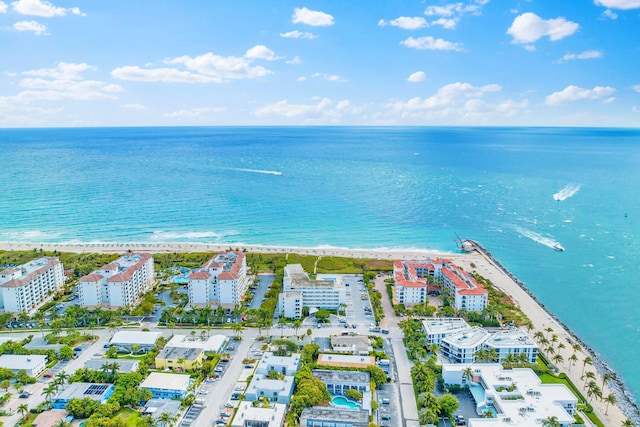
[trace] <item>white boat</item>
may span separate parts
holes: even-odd
[[[562,245],[558,243],[554,243],[552,247],[554,249],[558,251],[564,251],[565,249]]]

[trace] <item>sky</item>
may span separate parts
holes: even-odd
[[[523,126],[640,127],[640,0],[425,0],[295,0],[188,0],[0,0],[0,127],[173,126],[210,125]]]

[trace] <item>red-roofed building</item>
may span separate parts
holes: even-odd
[[[449,260],[445,259],[430,259],[418,261],[403,261],[399,260],[394,262],[394,276],[396,287],[396,296],[398,303],[403,304],[409,307],[413,305],[426,302],[428,293],[439,291],[440,287],[453,297],[455,309],[463,309],[469,311],[481,311],[488,305],[488,292],[469,274],[463,271]]]
[[[59,290],[64,283],[64,269],[58,258],[52,257],[42,257],[17,267],[10,268],[0,271],[0,307],[9,312],[19,313],[32,311],[42,304],[51,294]]]
[[[81,306],[99,306],[118,307],[131,306],[137,303],[141,294],[149,290],[152,286],[155,280],[154,264],[153,257],[149,254],[127,254],[108,264],[90,274],[79,279],[78,286]]]
[[[218,254],[209,260],[200,268],[190,275],[188,289],[189,301],[191,305],[220,306],[231,309],[239,305],[248,285],[246,274],[246,258],[243,252],[227,252]]]

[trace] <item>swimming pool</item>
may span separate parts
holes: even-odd
[[[333,404],[337,406],[342,406],[350,408],[359,408],[360,406],[355,402],[342,396],[334,396],[332,399]]]

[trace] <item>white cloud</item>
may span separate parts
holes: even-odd
[[[638,106],[633,106],[632,109],[632,113],[640,113],[640,108],[636,107]]]
[[[301,64],[302,62],[299,56],[295,56],[293,59],[289,60],[286,61],[287,64]]]
[[[17,84],[23,90],[16,95],[0,97],[0,103],[7,103],[28,104],[34,101],[58,101],[67,99],[87,101],[116,99],[115,94],[123,90],[119,85],[93,80],[84,80],[81,75],[82,71],[95,70],[95,67],[84,64],[61,63],[53,68],[39,69],[22,72],[22,75],[33,76],[21,79]]]
[[[59,16],[65,16],[69,13],[76,15],[85,16],[85,14],[81,12],[79,8],[75,7],[67,9],[62,7],[58,7],[47,1],[43,0],[19,0],[12,3],[13,9],[18,13],[24,15],[36,16],[49,18]]]
[[[273,72],[261,66],[252,66],[252,59],[262,57],[270,57],[271,51],[263,46],[257,46],[247,51],[247,55],[253,55],[254,58],[229,56],[223,57],[210,52],[196,57],[184,56],[164,60],[165,64],[184,66],[187,70],[168,67],[154,68],[143,68],[139,66],[123,66],[115,69],[110,73],[115,79],[150,82],[189,83],[223,83],[235,79],[253,79],[271,74]],[[273,59],[277,59],[274,55]]]
[[[637,92],[640,93],[640,84],[639,84],[632,86],[632,89]]]
[[[585,89],[571,84],[561,91],[555,92],[545,98],[545,103],[548,105],[557,105],[575,102],[582,100],[595,100],[609,97],[611,95],[615,92],[615,89],[611,87],[607,87],[597,86],[592,89]]]
[[[293,24],[300,23],[312,26],[330,26],[334,24],[334,20],[333,16],[324,12],[311,10],[305,7],[301,8],[295,8],[294,13],[292,17]]]
[[[603,6],[608,8],[612,8],[626,10],[640,8],[640,0],[595,0],[595,4]]]
[[[442,6],[433,5],[428,7],[424,12],[425,15],[431,17],[437,17],[439,18],[428,23],[431,25],[439,25],[446,29],[455,29],[458,23],[463,16],[468,14],[475,15],[481,14],[482,6],[488,3],[488,0],[477,0],[465,5],[461,2],[447,4]]]
[[[301,76],[297,78],[296,81],[301,82],[305,81],[308,79],[304,76]]]
[[[595,50],[590,50],[575,54],[565,54],[558,62],[563,62],[571,60],[582,59],[595,59],[600,58],[603,56],[602,52]]]
[[[426,78],[426,74],[422,71],[418,71],[413,73],[408,77],[407,81],[410,82],[423,82]]]
[[[5,3],[1,1],[0,2],[0,13],[7,13],[8,5]]]
[[[609,19],[614,20],[618,18],[618,15],[610,9],[606,9],[602,14],[602,16]]]
[[[17,31],[30,31],[37,35],[41,35],[46,34],[47,27],[44,25],[32,20],[33,21],[21,21],[14,23],[13,28]]]
[[[200,108],[184,109],[168,113],[163,114],[163,117],[172,118],[197,118],[206,115],[213,114],[226,111],[226,108],[222,107],[217,107],[213,108],[209,107],[202,107]]]
[[[463,8],[464,7],[462,3],[454,3],[441,6],[435,6],[437,5],[430,6],[425,10],[424,14],[428,16],[452,16],[458,13],[462,12]]]
[[[453,29],[457,26],[458,20],[459,19],[451,18],[440,18],[431,22],[431,25],[435,26],[437,25],[441,26],[445,29]]]
[[[379,26],[388,26],[386,25],[395,26],[407,30],[414,30],[427,27],[429,24],[424,18],[420,17],[409,17],[401,16],[390,21],[386,21],[382,18],[378,23]]]
[[[507,33],[513,37],[512,43],[521,44],[532,43],[543,37],[548,36],[551,41],[556,41],[571,35],[578,30],[579,24],[569,21],[562,17],[545,20],[533,13],[527,12],[516,17],[513,22]]]
[[[306,104],[293,104],[288,102],[288,100],[283,100],[259,108],[255,111],[255,115],[259,117],[279,116],[283,118],[300,120],[302,119],[308,122],[315,123],[321,122],[328,123],[337,123],[345,114],[356,114],[361,112],[363,108],[352,105],[351,101],[346,99],[335,102],[328,98],[314,98],[312,103]]]
[[[245,58],[254,59],[262,59],[266,60],[271,61],[278,59],[281,57],[276,57],[274,52],[270,49],[263,45],[256,45],[248,50],[245,54]]]
[[[318,37],[318,36],[312,33],[308,32],[302,32],[297,30],[293,30],[285,33],[280,33],[280,36],[284,38],[308,39],[314,39]]]
[[[430,36],[416,38],[410,37],[400,43],[408,47],[420,50],[447,50],[462,51],[463,49],[461,43],[456,43],[447,41],[443,39],[437,39]]]
[[[131,103],[130,104],[126,104],[122,107],[128,109],[141,111],[146,109],[146,107],[144,105]]]
[[[336,74],[316,73],[314,73],[311,77],[323,80],[337,82],[343,83],[348,81],[347,80]]]
[[[458,105],[464,100],[474,98],[479,98],[488,93],[501,91],[501,87],[497,84],[493,84],[477,87],[467,83],[458,82],[443,86],[435,94],[428,98],[415,97],[405,102],[400,101],[387,105],[397,111],[425,110],[452,107]]]

